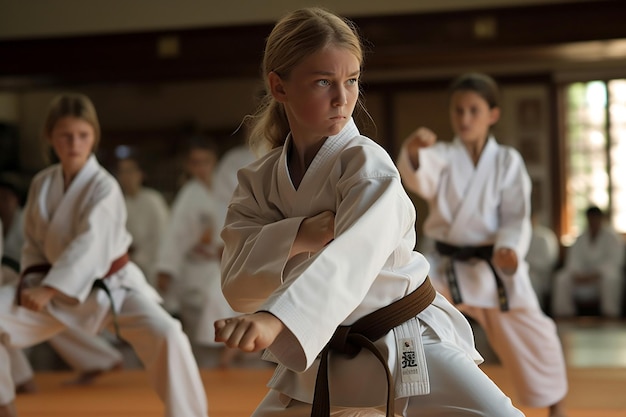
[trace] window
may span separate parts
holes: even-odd
[[[570,242],[586,227],[584,211],[591,204],[595,204],[609,214],[612,223],[618,232],[626,233],[626,79],[604,81],[596,81],[576,83],[566,86],[566,164],[566,193],[567,197],[565,214],[567,227],[564,234],[565,244]]]

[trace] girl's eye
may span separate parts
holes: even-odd
[[[356,78],[351,78],[353,79],[349,79],[347,82],[348,85],[353,86],[358,84],[358,79]]]
[[[323,80],[318,80],[317,83],[320,86],[328,86],[330,85],[330,81],[325,79],[321,79]]]

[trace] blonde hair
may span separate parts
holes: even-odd
[[[262,67],[262,71],[265,87],[265,94],[259,107],[254,115],[248,117],[247,121],[251,123],[249,142],[250,147],[258,153],[262,153],[263,148],[273,149],[282,146],[290,130],[287,117],[283,105],[273,98],[270,91],[268,76],[272,71],[286,80],[295,66],[305,58],[329,45],[347,49],[357,57],[362,67],[363,61],[363,48],[355,25],[350,21],[320,8],[306,8],[292,12],[280,20],[274,27],[267,40]]]
[[[82,94],[72,93],[64,93],[54,98],[50,104],[44,123],[43,130],[43,134],[44,138],[50,137],[55,126],[58,121],[66,117],[72,117],[84,120],[91,125],[94,131],[94,151],[96,150],[100,139],[100,125],[94,105],[88,97]]]

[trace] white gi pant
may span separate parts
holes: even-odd
[[[7,346],[6,349],[9,360],[12,380],[15,386],[18,386],[25,383],[33,378],[34,374],[32,368],[28,359],[24,352],[20,349],[13,348]],[[2,404],[1,399],[0,404]]]
[[[99,371],[109,370],[123,362],[123,357],[120,352],[100,337],[95,337],[84,332],[68,328],[68,329],[51,338],[48,342],[59,356],[73,369],[80,372]],[[33,378],[33,370],[27,357],[21,349],[8,349],[11,365],[11,371],[15,385],[20,385]]]
[[[523,413],[518,410],[512,405],[511,401],[463,350],[452,344],[442,342],[432,329],[422,322],[425,330],[422,335],[430,383],[431,392],[427,395],[395,399],[395,415],[422,417],[456,416],[461,417],[523,417]],[[309,417],[312,405],[291,399],[275,390],[271,390],[254,412],[252,417]],[[331,407],[331,415],[337,417],[376,417],[385,416],[385,405],[375,408],[357,409],[353,408]]]
[[[97,371],[106,371],[123,362],[123,357],[121,353],[109,343],[101,337],[92,335],[80,330],[67,328],[66,330],[51,338],[48,342],[59,356],[73,369],[80,372]]]
[[[82,331],[69,329],[51,338],[48,342],[60,357],[73,369],[80,372],[99,370],[108,370],[123,362],[123,357],[120,352],[100,337],[95,337]],[[20,385],[33,378],[33,370],[27,357],[21,349],[12,349],[8,349],[14,385]]]
[[[504,313],[498,308],[484,308],[465,306],[459,306],[460,310],[478,322],[485,332],[490,345],[511,377],[520,401],[523,405],[534,407],[547,407],[555,404],[564,398],[568,389],[566,370],[563,352],[554,321],[537,308],[517,308]]]
[[[552,312],[555,317],[573,317],[576,313],[575,299],[577,295],[577,288],[570,271],[562,270],[555,275],[553,288],[552,303]],[[601,312],[604,316],[615,318],[621,315],[624,280],[620,274],[615,276],[601,276],[598,284],[588,289],[592,292],[597,289],[597,295],[599,299]]]
[[[136,291],[127,290],[118,315],[121,337],[130,343],[141,360],[148,373],[152,386],[165,405],[165,417],[207,417],[207,405],[206,396],[188,339],[182,331],[180,323],[171,317],[160,305]],[[15,289],[10,287],[2,287],[0,291],[0,405],[12,402],[15,395],[7,348],[25,348],[47,340],[66,329],[65,325],[46,312],[36,312],[14,305]],[[112,315],[109,313],[103,325],[111,324]]]

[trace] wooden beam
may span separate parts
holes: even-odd
[[[494,9],[356,18],[356,22],[368,45],[367,71],[405,71],[428,68],[451,68],[462,65],[505,63],[512,65],[531,62],[548,66],[566,62],[583,62],[626,58],[626,26],[623,22],[623,2],[614,0],[597,0],[579,2]],[[201,28],[184,30],[75,37],[0,41],[0,88],[33,84],[62,85],[88,83],[150,82],[258,76],[265,40],[273,25],[262,25]]]

